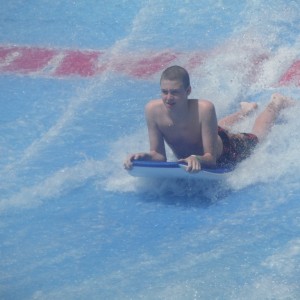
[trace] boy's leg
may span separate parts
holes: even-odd
[[[252,130],[252,133],[256,135],[261,142],[266,137],[277,118],[282,109],[291,106],[295,104],[295,102],[284,96],[278,93],[271,95],[271,100],[263,112],[262,111],[256,119]]]
[[[241,108],[239,111],[230,115],[225,117],[218,122],[218,125],[225,129],[230,129],[231,126],[237,122],[243,120],[241,119],[248,115],[257,108],[257,104],[254,102],[241,102],[240,104]]]

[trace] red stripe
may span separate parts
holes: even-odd
[[[127,73],[135,77],[148,77],[156,73],[161,71],[163,68],[167,67],[170,63],[176,59],[178,55],[174,53],[168,52],[161,52],[163,53],[149,54],[148,53],[147,57],[142,57],[136,60],[132,59],[131,63],[130,64],[131,67],[128,69]],[[119,66],[115,69],[118,70]]]
[[[68,51],[54,73],[55,76],[63,76],[78,75],[83,77],[92,76],[96,74],[97,70],[97,64],[99,57],[103,54],[100,52],[90,51]]]
[[[1,61],[4,61],[6,57],[12,50],[13,49],[9,48],[0,47],[0,57]]]
[[[119,55],[115,55],[112,60],[107,51],[69,50],[64,50],[19,46],[0,46],[0,73],[15,73],[19,74],[62,77],[76,76],[85,77],[96,76],[108,70],[131,76],[137,78],[148,78],[160,72],[166,67],[179,61],[183,65],[190,70],[201,65],[208,55],[207,53],[193,52],[182,53],[169,51],[136,53],[130,53]],[[289,85],[300,86],[300,59],[293,63],[281,77],[277,85]],[[254,57],[252,63],[253,67],[249,79],[255,81],[258,74],[259,66],[269,58],[265,55],[261,55]]]
[[[295,61],[289,68],[282,76],[279,81],[279,85],[291,85],[300,86],[300,61]]]
[[[24,73],[24,74],[38,71],[46,66],[53,56],[55,55],[56,51],[49,49],[23,48],[25,47],[14,47],[10,48],[1,48],[1,53],[0,70],[3,72],[11,72]]]

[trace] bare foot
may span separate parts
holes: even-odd
[[[294,106],[296,103],[293,99],[285,96],[279,93],[273,93],[271,97],[271,105],[275,106],[276,109],[283,109],[292,106]]]
[[[240,104],[241,110],[244,116],[248,115],[250,113],[256,109],[257,109],[258,106],[257,103],[253,102],[240,102]]]

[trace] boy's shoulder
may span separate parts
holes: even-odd
[[[154,99],[150,100],[147,104],[147,105],[152,106],[158,106],[163,104],[162,100],[160,99]]]
[[[214,105],[210,100],[204,99],[189,99],[189,101],[191,101],[194,105],[198,105],[199,106],[203,109],[210,109],[214,107]]]
[[[200,99],[199,101],[198,99],[198,105],[201,106],[202,111],[203,110],[210,110],[215,109],[215,107],[213,103],[214,102],[212,102],[209,100],[204,99]]]
[[[145,107],[147,111],[151,110],[155,110],[156,108],[160,108],[163,104],[163,103],[161,99],[154,99],[150,101],[146,104],[146,107]]]

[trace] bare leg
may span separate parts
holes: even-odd
[[[252,133],[256,135],[260,141],[261,141],[266,138],[266,137],[277,118],[282,109],[286,108],[290,106],[295,105],[295,102],[284,96],[278,93],[276,93],[271,96],[271,100],[264,111],[260,113],[256,120],[255,121],[252,131]]]
[[[241,108],[239,111],[230,115],[225,117],[218,122],[219,126],[223,127],[224,129],[228,129],[234,124],[239,121],[240,121],[245,117],[249,115],[250,113],[256,109],[257,109],[257,104],[254,102],[241,102],[240,104]]]

